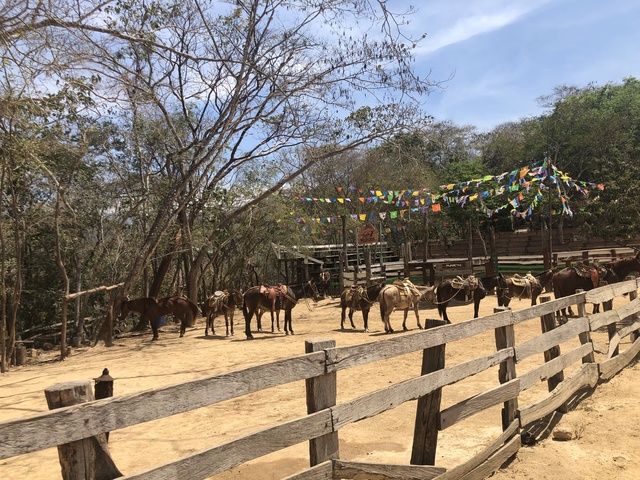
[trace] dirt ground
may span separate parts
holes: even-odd
[[[106,366],[115,379],[114,388],[116,396],[181,382],[303,353],[305,339],[334,339],[338,346],[380,341],[390,336],[385,336],[377,307],[370,313],[370,333],[364,333],[360,311],[355,313],[356,330],[340,328],[340,312],[337,299],[328,299],[300,304],[293,311],[294,336],[276,332],[254,333],[255,341],[246,341],[241,312],[235,315],[235,337],[224,337],[224,320],[217,318],[215,336],[204,337],[203,318],[180,339],[176,324],[162,327],[159,342],[151,342],[151,333],[117,339],[113,347],[76,348],[64,362],[57,361],[57,352],[45,352],[0,377],[0,420],[19,418],[47,410],[43,389],[61,382],[94,379]],[[536,445],[522,448],[515,459],[494,475],[494,479],[598,479],[635,480],[640,477],[640,438],[634,423],[639,414],[640,368],[636,362],[580,400],[568,414],[550,420],[548,431],[538,430]],[[112,458],[125,475],[214,446],[285,420],[306,414],[304,382],[297,382],[168,418],[112,432],[109,441]],[[396,409],[340,429],[340,457],[346,460],[403,464],[409,463],[416,405],[409,401]],[[436,465],[451,469],[470,457],[501,433],[500,405],[440,432]],[[422,356],[418,353],[338,372],[338,403],[344,402],[385,386],[419,375]],[[212,478],[221,479],[278,479],[308,467],[308,445],[304,443],[255,460]],[[0,461],[0,479],[32,479],[61,478],[56,448]],[[446,365],[453,365],[496,350],[492,332],[446,346]],[[443,408],[498,384],[496,368],[443,389]],[[540,320],[533,320],[516,326],[517,343],[540,334]],[[472,305],[450,305],[448,312],[453,323],[471,318]],[[546,382],[523,393],[521,407],[546,394]],[[551,427],[565,427],[574,433],[574,440],[556,441],[549,433]],[[489,315],[497,305],[495,296],[482,301],[480,315]],[[544,360],[538,358],[517,365],[519,375]],[[420,318],[438,318],[434,308],[421,305]],[[402,312],[395,312],[390,320],[401,336]],[[407,323],[413,333],[418,328],[411,313]],[[527,308],[528,301],[515,301],[511,308]],[[620,345],[623,351],[629,346],[628,339]],[[563,351],[576,347],[562,344]]]

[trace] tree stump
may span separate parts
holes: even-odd
[[[109,480],[123,476],[111,458],[104,433],[96,436],[72,442],[58,446],[58,453],[61,466],[63,480]],[[49,410],[80,404],[94,400],[90,381],[79,381],[58,384],[45,389],[45,394]]]

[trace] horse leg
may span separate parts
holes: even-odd
[[[285,308],[284,313],[284,318],[283,327],[286,335],[290,335],[288,334],[294,335],[294,334],[291,323],[292,316],[291,313],[291,308]]]
[[[408,312],[409,308],[405,308],[403,312],[404,312],[404,317],[402,326],[404,331],[408,331],[408,329],[406,325],[407,315],[408,317]]]
[[[158,319],[156,318],[152,318],[154,319],[148,319],[153,333],[152,341],[157,341],[158,339],[158,327],[157,323]]]
[[[181,338],[184,336],[186,329],[187,319],[186,314],[185,314],[180,317],[181,326],[180,327],[180,333],[179,337]]]
[[[354,323],[353,318],[354,310],[350,308],[349,311],[349,318],[351,325],[352,329],[356,329],[356,327]]]
[[[368,323],[368,318],[369,310],[368,308],[364,308],[362,311],[363,316],[364,328],[364,332],[369,332]]]
[[[248,309],[247,311],[243,311],[245,319],[245,332],[247,339],[252,339],[254,338],[252,334],[250,329],[250,325],[251,319],[255,312],[259,324],[259,319],[258,312],[255,310]]]
[[[420,321],[418,309],[418,302],[416,301],[414,305],[414,312],[416,319],[418,328],[421,330],[423,329],[423,328]]]
[[[346,315],[346,305],[341,307],[342,308],[341,313],[341,330],[344,330],[344,323]]]

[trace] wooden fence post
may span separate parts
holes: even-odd
[[[630,339],[633,344],[640,335],[640,330],[636,330],[630,334]],[[630,302],[633,302],[637,297],[637,292],[638,291],[634,290],[630,292],[629,291],[629,296]],[[631,322],[634,323],[638,316],[637,314],[633,314],[631,318]]]
[[[590,331],[579,333],[579,339],[582,345],[592,342],[591,337]],[[586,305],[583,301],[577,305],[578,317],[582,318],[586,316]],[[595,355],[593,350],[582,358],[582,363],[595,363]],[[576,293],[582,292],[582,289],[577,289]]]
[[[549,332],[555,328],[555,321],[553,313],[541,316],[541,327],[542,333]],[[564,380],[564,372],[561,371],[547,379],[548,391],[550,392]],[[545,351],[544,356],[545,362],[548,362],[561,355],[560,347],[556,345]],[[539,298],[541,303],[546,303],[552,299],[548,296],[543,296]],[[557,409],[562,413],[567,413],[567,408],[566,403]]]
[[[417,404],[412,451],[410,463],[414,465],[435,465],[438,434],[440,427],[440,409],[442,389],[440,388],[419,398]],[[423,375],[445,368],[445,344],[423,350],[422,366],[421,373]],[[425,330],[447,324],[443,321],[427,319],[425,323]]]
[[[515,347],[515,334],[514,325],[508,325],[495,329],[495,334],[496,348],[498,351],[503,349]],[[502,426],[504,432],[511,425],[517,416],[518,404],[517,398],[505,401],[502,411]],[[500,384],[504,384],[516,378],[515,358],[510,357],[501,363],[499,369],[499,380]],[[511,307],[494,307],[494,313],[497,313],[511,310]]]
[[[62,477],[66,480],[108,480],[123,476],[110,456],[105,434],[98,435],[58,446],[58,453],[62,471]],[[45,389],[45,394],[48,406],[50,410],[88,402],[94,400],[90,381],[79,381],[58,384]]]
[[[311,378],[306,380],[306,393],[307,413],[310,414],[336,405],[337,399],[337,372],[330,372],[318,377]],[[309,444],[310,466],[312,467],[327,460],[339,458],[339,447],[338,432],[336,431],[319,437],[309,440]],[[309,340],[305,342],[305,352],[310,353],[324,350],[328,348],[334,348],[336,344],[335,340]]]

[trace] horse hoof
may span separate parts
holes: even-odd
[[[158,337],[153,337],[151,341],[158,341]]]
[[[409,330],[407,327],[403,327],[404,332],[405,331],[409,331]]]
[[[290,333],[291,335],[295,335],[295,334],[292,330]]]

